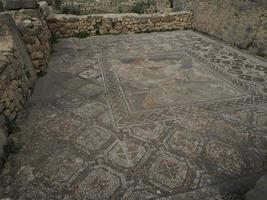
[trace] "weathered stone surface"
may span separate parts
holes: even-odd
[[[52,5],[53,4],[53,0],[37,0],[37,1],[40,6],[40,3],[43,4],[42,2],[46,2],[48,6],[49,5]]]
[[[256,182],[255,188],[248,192],[245,197],[245,200],[265,200],[267,196],[267,174],[263,176]]]
[[[225,1],[225,0],[174,0],[174,8],[177,10],[190,10],[194,13],[193,26],[196,30],[209,34],[241,48],[250,51],[250,52],[267,58],[267,5],[266,0],[249,1],[229,0]]]
[[[57,37],[70,37],[77,36],[75,37],[88,36],[98,34],[102,35],[107,34],[134,33],[159,31],[187,29],[191,28],[193,15],[191,12],[176,12],[178,13],[156,14],[145,14],[141,15],[137,14],[112,14],[94,15],[86,16],[64,15],[60,14],[50,15],[47,19],[48,25],[52,33]]]
[[[24,112],[19,115],[17,123],[21,130],[18,134],[24,144],[20,152],[10,157],[0,177],[0,186],[6,187],[0,194],[0,198],[43,200],[47,199],[82,200],[92,199],[99,200],[146,200],[150,199],[179,200],[240,200],[240,191],[246,191],[253,186],[260,173],[266,171],[267,117],[266,63],[218,41],[192,31],[174,31],[161,33],[96,36],[84,39],[76,38],[61,39],[54,46],[55,53],[51,57],[47,74],[37,81],[35,89]],[[6,94],[15,97],[15,92]]]
[[[7,143],[7,136],[2,126],[0,126],[0,167],[2,167],[2,163],[3,165],[2,159],[4,155],[4,148]]]
[[[48,6],[50,5],[45,1],[42,1],[38,2],[39,7],[42,18],[46,18],[49,14],[51,11],[52,13],[53,8],[52,10],[52,6]]]
[[[3,4],[1,0],[0,2],[0,12],[4,11],[3,6]]]
[[[9,10],[26,9],[32,9],[37,8],[37,1],[35,0],[2,0],[3,2],[3,6],[5,10]]]
[[[62,2],[62,7],[74,6],[78,8],[82,14],[88,14],[121,13],[130,13],[134,12],[149,13],[155,13],[169,11],[171,10],[171,1],[169,0],[115,0],[100,0],[102,1],[96,0],[85,1],[83,0],[64,0],[63,4]]]
[[[9,14],[0,14],[0,26],[2,30],[2,34],[0,36],[0,71],[1,69],[0,78],[0,103],[1,107],[0,112],[0,117],[5,117],[10,120],[15,119],[17,112],[21,110],[22,106],[27,98],[36,78],[36,74],[26,48],[24,44],[21,36],[12,18]]]
[[[49,57],[51,49],[50,42],[51,34],[48,28],[46,20],[46,15],[45,10],[39,9],[29,9],[14,11],[9,11],[15,22],[22,35],[23,40],[26,46],[28,54],[30,55],[35,70],[37,74],[42,72],[46,70]]]
[[[42,6],[47,7],[48,5],[47,1],[39,1],[37,2],[40,8],[40,6]]]

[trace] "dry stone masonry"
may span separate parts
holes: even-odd
[[[260,56],[267,57],[267,0],[256,0],[258,1],[245,0],[174,0],[174,10],[190,10],[194,13],[193,28],[196,30],[206,33],[233,45],[246,50],[252,53]]]
[[[32,89],[38,73],[43,72],[46,68],[51,49],[50,42],[51,34],[46,23],[45,18],[47,14],[41,8],[12,10],[6,8],[13,3],[14,3],[13,7],[8,7],[11,9],[16,8],[15,4],[21,1],[3,1],[4,7],[7,11],[4,13],[0,14],[0,126],[4,125],[6,121],[14,120],[18,113],[22,108]],[[23,4],[22,8],[26,7],[26,8],[30,7],[30,0],[28,4]]]
[[[175,12],[177,13],[154,14],[145,14],[141,15],[137,14],[114,14],[94,15],[80,16],[59,14],[51,16],[47,18],[48,25],[52,33],[57,37],[71,37],[75,36],[80,37],[92,35],[114,34],[125,33],[137,33],[157,31],[178,30],[191,28],[193,16],[192,12]]]
[[[30,57],[27,53],[26,48],[14,22],[10,16],[6,14],[0,16],[0,33],[1,35],[0,40],[1,44],[0,53],[0,110],[1,125],[4,121],[4,117],[10,120],[13,120],[21,109],[32,89],[33,84],[36,78],[36,74],[33,67]]]
[[[61,8],[63,12],[70,12],[75,11],[76,14],[114,13],[125,13],[129,12],[146,13],[158,13],[174,11],[183,11],[185,10],[192,11],[194,14],[192,29],[206,33],[233,45],[246,50],[252,53],[263,57],[267,57],[267,6],[266,0],[259,0],[255,1],[247,0],[231,0],[227,1],[223,0],[161,0],[157,1],[153,0],[104,0],[100,1],[96,0],[61,0],[62,4]]]
[[[44,71],[46,68],[51,50],[50,43],[51,34],[48,28],[45,18],[45,13],[43,13],[41,9],[24,9],[26,10],[11,11],[9,12],[17,25],[19,29],[28,52],[30,56],[35,70],[37,74]]]
[[[133,12],[144,13],[153,13],[170,11],[171,9],[171,4],[172,0],[104,0],[100,1],[98,0],[62,0],[62,3],[61,8],[64,10],[72,7],[78,9],[81,14],[87,14],[120,13],[129,13]]]

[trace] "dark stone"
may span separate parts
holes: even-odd
[[[37,2],[36,0],[2,0],[3,4],[4,11],[5,10],[10,10],[27,9],[34,9],[38,7]]]
[[[267,174],[265,175],[258,180],[255,186],[255,188],[248,192],[245,197],[245,200],[266,200],[267,194]]]
[[[1,0],[0,1],[0,11],[1,13],[4,9],[3,8],[3,4]]]

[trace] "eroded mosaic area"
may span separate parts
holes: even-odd
[[[189,104],[207,101],[214,101],[225,98],[230,98],[243,95],[242,93],[222,80],[211,72],[209,68],[206,68],[196,61],[189,55],[180,51],[174,53],[154,55],[149,55],[142,57],[135,57],[131,58],[124,57],[111,61],[112,66],[112,70],[119,78],[123,87],[125,94],[130,105],[133,110],[141,111],[145,109],[155,109],[165,107],[169,107],[184,104]]]
[[[266,171],[267,137],[267,78],[267,64],[263,61],[245,54],[223,44],[191,31],[112,36],[101,36],[84,39],[64,39],[55,45],[48,72],[36,85],[36,89],[24,112],[19,116],[18,124],[21,128],[17,134],[22,143],[20,152],[11,156],[8,160],[0,178],[0,183],[3,187],[2,197],[10,197],[14,199],[91,199],[120,199],[127,200],[164,199],[201,200],[212,199],[227,200],[238,199],[240,194],[253,186],[256,179]]]

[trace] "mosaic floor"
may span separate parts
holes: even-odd
[[[11,156],[8,160],[0,178],[0,184],[5,187],[2,196],[18,199],[99,200],[111,199],[116,200],[144,200],[149,199],[174,200],[221,200],[240,199],[241,194],[253,185],[262,174],[267,173],[267,67],[266,63],[223,44],[191,31],[172,32],[115,36],[99,36],[86,39],[64,39],[56,43],[47,74],[40,78],[37,82],[34,93],[18,120],[19,131],[17,135],[22,143],[20,152]]]

